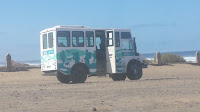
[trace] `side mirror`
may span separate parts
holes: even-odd
[[[133,41],[135,54],[137,56],[139,56],[139,53],[137,53],[137,48],[136,44],[135,37],[133,37]]]

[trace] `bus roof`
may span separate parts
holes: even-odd
[[[122,29],[108,28],[93,28],[81,26],[75,25],[58,25],[56,26],[42,30],[41,33],[44,32],[46,32],[58,29],[71,29],[69,30],[78,29],[85,29],[88,30],[86,29],[91,30],[129,30],[130,32],[130,29]]]

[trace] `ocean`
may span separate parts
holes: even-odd
[[[161,51],[161,54],[170,53],[170,54],[174,54],[178,55],[182,57],[188,62],[195,62],[196,60],[196,52],[198,51],[183,51],[181,52],[164,52],[162,53]],[[157,53],[148,53],[146,54],[141,54],[148,60],[153,60],[153,59],[156,54]]]
[[[39,60],[31,60],[27,61],[14,61],[18,63],[23,63],[31,65],[36,65],[36,66],[41,64],[41,61]],[[0,66],[4,66],[5,64],[5,62],[0,62]]]
[[[161,54],[168,53],[175,54],[181,56],[188,62],[195,62],[196,60],[196,56],[195,58],[196,51],[185,51],[181,52],[164,52],[162,53],[161,51]],[[40,65],[40,60],[29,60],[27,61],[16,61],[16,62],[29,64],[30,65]],[[156,53],[149,53],[145,54],[141,54],[148,60],[153,60],[154,57]],[[0,62],[0,66],[4,66],[5,64],[5,62]]]

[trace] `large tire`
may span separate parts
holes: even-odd
[[[126,79],[126,74],[120,73],[116,73],[118,74],[112,74],[112,77],[113,81],[121,81]]]
[[[86,65],[82,63],[77,63],[79,64],[75,64],[72,68],[71,71],[71,75],[72,83],[84,83],[86,81],[87,77],[87,76],[89,73],[89,71]]]
[[[62,73],[58,71],[57,72],[57,79],[62,83],[69,83],[71,80],[70,75],[65,75]]]
[[[137,63],[130,63],[128,66],[127,73],[127,77],[131,80],[137,80],[141,78],[142,76],[142,70],[141,66]]]

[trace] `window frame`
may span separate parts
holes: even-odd
[[[113,41],[114,41],[113,37],[114,39],[114,31],[107,31],[107,47],[112,46],[114,46],[114,42]],[[109,38],[108,34],[109,36],[109,32],[112,32],[112,38]],[[111,46],[110,44],[110,40],[112,40],[112,44]]]
[[[131,41],[129,40],[125,40],[123,41],[122,42],[122,49],[127,50],[133,50],[134,48],[134,47]]]
[[[48,45],[47,44],[48,48],[49,49],[53,49],[54,47],[54,40],[53,36],[54,38],[54,33],[52,32],[48,32],[47,37],[48,37],[47,41]],[[48,35],[51,35],[52,33],[52,46],[50,48],[50,36]]]
[[[121,43],[120,40],[122,40],[120,39],[120,32],[118,31],[115,32],[115,47],[120,47]],[[116,38],[116,33],[118,33],[118,39]],[[119,42],[119,46],[118,46],[117,42]],[[118,40],[118,41],[117,41]]]
[[[47,33],[43,33],[45,34],[42,34],[42,44],[43,50],[44,50],[48,49],[48,37]],[[44,44],[45,46],[44,41],[44,35],[46,35],[46,48],[44,48]]]
[[[72,32],[71,36],[72,35],[71,37],[72,39],[71,44],[72,42],[72,47],[84,47],[85,45],[85,32],[80,30],[78,31],[74,31],[76,30],[72,31]],[[83,35],[83,41],[82,46],[80,42],[79,44],[80,40],[80,35],[79,37],[75,37],[76,43],[78,45],[74,46],[73,37],[75,36],[72,36],[76,34],[73,33],[78,32],[79,32],[83,33],[82,37]]]
[[[132,37],[131,36],[131,32],[125,31],[121,32],[121,40],[122,39],[131,39]],[[124,33],[129,33],[130,35],[129,36],[131,37],[124,37],[124,35],[122,35]]]
[[[85,31],[85,43],[86,47],[94,47],[94,42],[95,35],[94,31]],[[92,37],[87,37],[87,33],[89,33],[90,32],[94,33],[92,34],[93,38],[92,36],[93,44],[93,45],[91,45],[91,41],[90,38]],[[88,46],[87,44],[88,42]],[[89,39],[88,40],[88,38],[89,38]]]
[[[57,47],[71,47],[71,31],[67,31],[69,30],[65,31],[57,31],[56,37],[57,39]],[[69,34],[69,35],[67,33],[66,37],[65,37],[67,41],[67,46],[59,46],[59,44],[58,39],[59,41],[58,36],[58,32],[68,32]],[[67,35],[70,36],[68,38]],[[62,37],[64,37],[63,35]],[[68,43],[68,41],[69,41],[69,42]]]

